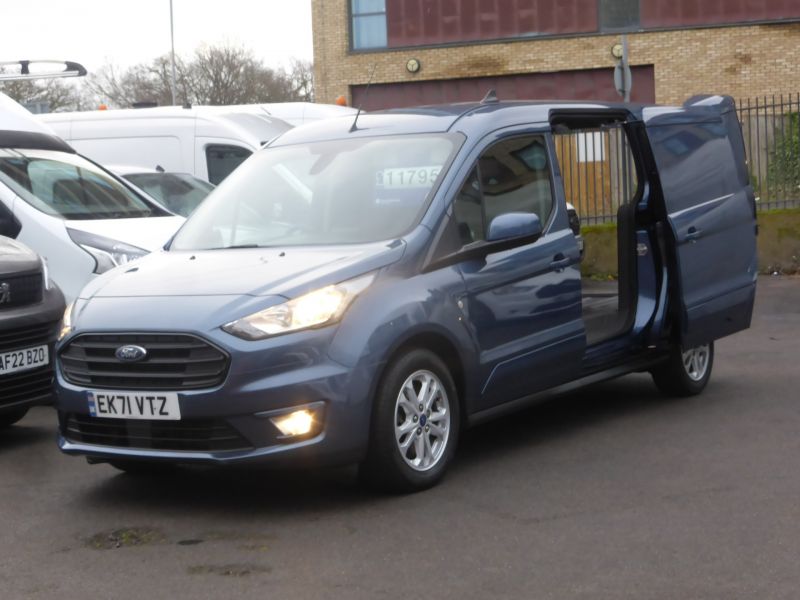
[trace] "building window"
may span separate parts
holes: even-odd
[[[634,29],[638,29],[640,24],[640,0],[599,0],[599,9],[600,31],[616,31]]]
[[[357,49],[382,48],[387,47],[386,0],[352,0],[352,48]]]

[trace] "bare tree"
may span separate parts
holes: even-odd
[[[292,59],[288,73],[288,77],[291,83],[294,100],[313,102],[314,98],[313,89],[314,91],[314,75],[312,62],[298,59]]]
[[[0,90],[19,103],[24,104],[42,103],[47,105],[47,109],[53,112],[63,110],[74,110],[81,106],[83,99],[79,90],[75,85],[59,80],[53,79],[49,80],[29,80],[7,81],[0,83]]]
[[[171,68],[168,56],[161,56],[148,64],[142,63],[121,71],[113,65],[105,65],[87,78],[87,87],[101,100],[115,107],[128,107],[137,102],[153,102],[160,105],[168,105],[172,103],[171,86]],[[176,72],[177,98],[184,103],[192,100],[186,65],[179,58],[176,62]]]
[[[241,47],[227,45],[206,47],[198,49],[190,66],[192,93],[195,102],[199,104],[223,105],[282,101],[292,99],[291,83],[285,73],[271,69],[255,58],[252,52]]]
[[[205,46],[198,49],[190,60],[176,60],[177,98],[182,104],[221,105],[306,100],[313,98],[313,77],[310,62],[293,61],[289,72],[269,68],[250,51],[240,46],[223,45],[219,46]],[[106,65],[88,79],[88,86],[97,97],[116,107],[127,107],[135,102],[148,101],[163,105],[171,104],[170,62],[166,55],[147,63],[139,64],[122,71],[110,65]]]

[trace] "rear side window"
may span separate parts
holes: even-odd
[[[238,146],[229,145],[215,144],[206,147],[206,153],[207,167],[209,180],[212,184],[217,185],[223,180],[253,153],[249,150]]]
[[[502,141],[492,146],[481,155],[476,166],[467,178],[454,201],[454,213],[461,241],[464,245],[485,239],[489,225],[496,216],[513,212],[537,214],[544,227],[552,212],[554,203],[551,185],[549,163],[544,136],[526,136]]]

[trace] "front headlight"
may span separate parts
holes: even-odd
[[[96,263],[94,273],[101,274],[117,266],[125,264],[148,254],[146,250],[99,235],[68,228],[67,231],[71,239],[94,258]]]
[[[373,282],[374,273],[339,284],[328,286],[224,325],[223,330],[242,339],[251,340],[258,340],[299,330],[324,326],[337,322],[355,297]]]
[[[58,338],[59,341],[71,332],[73,328],[72,321],[72,315],[74,307],[74,301],[68,304],[65,310],[62,320],[61,327]]]

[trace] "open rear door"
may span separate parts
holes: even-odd
[[[749,327],[754,300],[757,273],[755,199],[749,180],[741,129],[732,99],[724,96],[694,97],[681,108],[645,108],[643,118],[657,167],[668,221],[672,231],[670,269],[672,298],[680,302],[680,336],[682,345],[687,348],[728,335]]]

